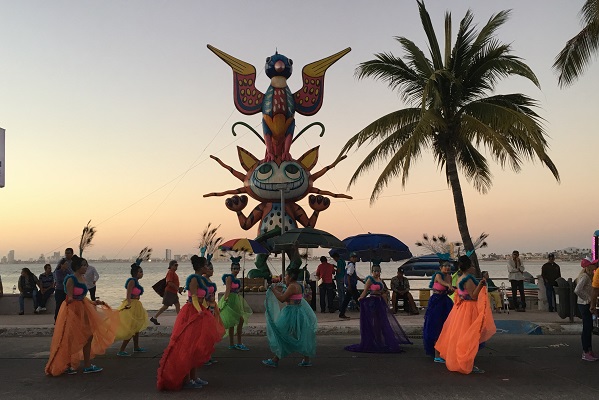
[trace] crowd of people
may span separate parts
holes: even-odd
[[[69,247],[53,272],[49,264],[44,265],[44,272],[37,277],[27,268],[23,268],[18,284],[20,313],[24,312],[23,303],[25,297],[32,297],[36,313],[44,311],[47,300],[54,294],[56,302],[55,328],[48,362],[45,369],[47,375],[77,374],[81,360],[84,374],[100,372],[102,368],[91,363],[94,357],[102,354],[117,341],[123,341],[116,355],[124,358],[147,350],[140,346],[139,335],[151,322],[159,326],[158,316],[169,307],[175,306],[177,316],[168,345],[162,355],[157,375],[157,389],[162,390],[197,389],[209,384],[198,376],[198,368],[218,362],[213,357],[216,344],[229,336],[229,350],[250,350],[243,342],[243,329],[252,314],[252,309],[239,293],[242,288],[238,275],[240,271],[239,257],[231,257],[231,272],[220,277],[226,290],[217,303],[217,287],[211,278],[214,272],[210,255],[206,257],[194,255],[191,259],[192,274],[188,276],[184,287],[179,286],[178,262],[170,261],[166,276],[162,308],[150,318],[141,301],[145,289],[140,285],[143,275],[140,258],[131,267],[130,276],[124,284],[125,299],[117,309],[112,309],[92,294],[100,275],[85,259],[77,256]],[[452,263],[445,261],[440,263],[439,271],[431,277],[429,288],[432,292],[426,308],[423,330],[424,351],[436,363],[445,364],[448,370],[467,374],[485,372],[474,364],[477,353],[493,335],[496,330],[492,313],[494,301],[497,309],[496,286],[484,270],[479,280],[469,257],[464,255],[455,262],[458,272],[452,276]],[[360,315],[360,342],[346,347],[347,351],[375,353],[399,353],[404,351],[404,346],[412,344],[397,320],[398,301],[402,299],[406,313],[413,315],[419,313],[402,267],[392,279],[389,290],[381,277],[381,266],[377,260],[372,261],[371,274],[362,279],[356,272],[357,254],[351,253],[347,264],[334,252],[332,265],[324,255],[315,273],[320,280],[320,312],[338,312],[341,319],[348,319],[344,312],[353,299]],[[302,355],[299,367],[311,367],[316,351],[317,317],[305,297],[305,289],[298,277],[299,269],[288,269],[283,282],[270,285],[266,291],[265,310],[268,343],[273,355],[261,362],[266,366],[276,368],[281,360],[293,353]],[[582,335],[582,360],[596,362],[599,358],[592,350],[593,316],[596,312],[599,287],[598,260],[584,259],[581,264],[582,269],[576,281],[575,293],[583,324]],[[507,265],[511,285],[514,309],[525,311],[526,303],[522,286],[524,266],[515,250]],[[542,269],[542,276],[546,289],[549,311],[555,311],[554,286],[561,275],[554,256],[550,254]],[[187,291],[187,302],[181,308],[177,297]],[[357,281],[364,282],[364,290],[357,290]],[[133,351],[126,350],[132,340]]]

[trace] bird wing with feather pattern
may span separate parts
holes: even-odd
[[[326,70],[338,60],[351,51],[349,47],[340,52],[315,62],[309,64],[304,67],[302,71],[302,79],[303,85],[301,89],[294,93],[295,107],[295,111],[302,115],[309,116],[316,114],[322,106],[324,91],[324,78]]]
[[[232,68],[234,76],[234,102],[238,111],[246,115],[252,115],[262,111],[262,103],[264,99],[264,94],[255,87],[256,71],[255,66],[231,56],[224,52],[208,44],[207,47],[227,64]]]

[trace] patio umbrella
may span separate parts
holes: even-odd
[[[273,244],[274,250],[285,250],[297,248],[315,248],[319,247],[326,248],[345,248],[344,243],[339,239],[330,233],[325,231],[316,229],[309,227],[292,229],[277,237],[272,240]]]
[[[246,253],[255,254],[268,254],[269,252],[266,248],[256,241],[251,239],[243,238],[239,238],[237,239],[232,239],[220,245],[219,249],[223,251],[230,251],[243,252],[242,282],[242,286],[245,288],[245,257]],[[242,293],[243,298],[245,294],[245,290]]]
[[[342,249],[346,247],[342,241],[330,233],[325,231],[307,227],[303,228],[297,228],[289,230],[282,235],[271,239],[274,251],[295,250],[302,248],[316,248],[320,247],[325,248],[338,248]],[[285,272],[285,267],[283,264],[283,275]]]
[[[334,248],[329,254],[336,252],[345,260],[349,259],[349,254],[354,253],[362,261],[369,261],[376,260],[385,262],[402,260],[411,258],[412,256],[408,246],[393,236],[386,234],[368,233],[349,237],[343,240],[346,248]]]

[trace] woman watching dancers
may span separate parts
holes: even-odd
[[[267,291],[265,305],[265,313],[267,328],[267,336],[270,348],[274,356],[261,362],[265,365],[271,367],[277,367],[279,360],[294,352],[301,354],[304,358],[297,366],[304,367],[312,366],[310,359],[316,352],[316,339],[317,321],[315,313],[303,297],[303,287],[297,282],[299,269],[288,269],[285,278],[286,288],[279,285],[271,285]],[[279,302],[288,304],[280,310]]]
[[[51,345],[49,360],[45,369],[45,374],[55,376],[66,374],[76,374],[80,361],[80,355],[83,354],[84,367],[83,374],[101,372],[102,368],[91,364],[91,359],[100,354],[104,354],[106,349],[114,342],[116,332],[119,322],[119,315],[103,302],[97,300],[93,302],[86,297],[87,287],[84,275],[87,268],[87,261],[74,255],[71,264],[74,274],[67,276],[64,281],[64,286],[66,290],[66,299],[61,306],[57,317]]]
[[[158,390],[179,390],[183,388],[200,388],[209,383],[197,377],[197,369],[207,362],[214,351],[214,347],[224,334],[224,329],[218,329],[219,325],[215,321],[215,317],[207,308],[202,305],[208,291],[200,275],[206,272],[207,263],[206,258],[193,255],[191,261],[194,272],[187,279],[185,288],[188,292],[188,301],[182,308],[176,319],[168,345],[163,354],[158,371],[157,384]]]
[[[249,319],[253,312],[251,308],[243,297],[238,294],[241,289],[241,282],[237,277],[240,271],[240,266],[239,262],[242,257],[231,257],[231,273],[222,275],[222,280],[226,287],[224,295],[219,302],[220,314],[224,327],[228,331],[229,341],[229,349],[234,349],[246,351],[250,349],[242,343],[242,329]],[[234,334],[235,326],[237,326],[237,330],[236,334],[237,344],[234,344],[235,335]]]
[[[440,267],[440,271],[436,272],[431,278],[429,286],[433,293],[429,300],[424,318],[423,338],[425,353],[430,356],[434,356],[434,362],[441,363],[445,363],[445,359],[441,358],[438,352],[435,348],[435,344],[438,339],[444,324],[448,317],[454,305],[453,300],[448,296],[456,290],[452,285],[451,264],[447,261],[443,261]]]
[[[139,346],[139,332],[147,328],[148,324],[147,313],[139,299],[144,292],[144,288],[139,284],[139,280],[143,278],[143,270],[139,263],[133,263],[130,270],[131,278],[128,278],[125,284],[126,292],[126,298],[121,304],[119,308],[120,324],[116,334],[116,340],[124,340],[116,356],[124,357],[128,357],[132,355],[125,350],[131,339],[133,339],[134,346],[133,353],[141,353],[146,352],[146,349]]]
[[[473,276],[475,269],[468,256],[464,255],[458,258],[458,268],[463,272],[457,286],[457,294],[455,304],[443,326],[442,330],[435,347],[439,354],[446,362],[446,367],[451,371],[455,371],[465,374],[485,372],[474,365],[474,361],[480,346],[494,335],[496,330],[485,285],[486,283],[484,277],[479,281]]]
[[[168,271],[166,275],[166,285],[162,302],[162,306],[150,320],[154,325],[160,325],[157,319],[159,316],[171,306],[174,305],[175,307],[176,314],[178,314],[180,310],[180,305],[178,295],[183,293],[183,287],[180,287],[179,278],[176,272],[178,268],[178,262],[172,259],[169,263]]]
[[[582,360],[587,361],[597,361],[598,359],[592,350],[593,322],[592,314],[595,312],[590,310],[593,294],[592,280],[597,266],[598,260],[583,259],[581,262],[582,269],[576,280],[576,286],[574,291],[577,296],[577,304],[581,314],[583,325],[581,336],[582,346],[583,351],[582,356]]]
[[[405,332],[389,309],[388,305],[389,303],[385,286],[381,278],[381,269],[380,265],[374,265],[372,269],[372,276],[367,276],[365,280],[365,286],[359,298],[360,308],[360,343],[345,347],[347,351],[377,353],[395,353],[402,352],[401,344],[412,344]]]

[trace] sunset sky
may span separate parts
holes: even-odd
[[[246,232],[239,227],[235,214],[224,207],[225,197],[202,198],[205,193],[238,188],[239,181],[208,157],[213,154],[240,171],[236,146],[241,146],[262,159],[265,147],[254,135],[243,131],[234,138],[230,125],[240,120],[260,129],[261,115],[243,116],[233,106],[232,70],[205,47],[208,43],[257,67],[257,88],[264,92],[270,83],[263,71],[264,59],[278,51],[294,60],[294,73],[288,82],[293,93],[301,87],[301,68],[350,46],[352,51],[327,70],[323,108],[312,118],[296,114],[297,131],[316,120],[327,126],[323,138],[309,130],[290,149],[296,159],[313,146],[321,146],[317,170],[333,162],[344,142],[369,123],[406,105],[380,81],[355,79],[355,67],[381,51],[403,55],[394,36],[404,36],[427,48],[415,0],[365,2],[348,0],[287,2],[259,1],[0,1],[0,6],[0,127],[6,129],[6,187],[0,190],[0,257],[15,249],[16,259],[27,259],[77,246],[81,230],[90,219],[98,232],[87,257],[128,258],[150,245],[161,258],[168,247],[176,254],[193,253],[206,223],[221,224],[219,233],[227,239],[256,236],[256,227]],[[523,92],[539,101],[550,148],[549,153],[561,175],[561,184],[538,162],[526,162],[520,173],[502,169],[490,159],[495,182],[489,194],[479,194],[461,177],[471,235],[489,232],[489,247],[480,253],[535,252],[574,247],[590,248],[593,232],[598,229],[596,156],[599,140],[596,118],[599,111],[599,60],[571,88],[559,89],[551,64],[563,45],[580,30],[579,13],[583,0],[430,1],[426,3],[441,42],[445,11],[453,13],[454,32],[469,7],[480,27],[496,12],[512,8],[511,19],[497,32],[500,41],[511,43],[515,54],[523,58],[540,79],[541,90],[519,77],[500,84],[498,93]],[[427,152],[413,169],[405,189],[396,179],[372,206],[368,201],[379,167],[348,190],[349,179],[369,148],[350,153],[349,157],[315,183],[318,188],[354,196],[354,200],[333,199],[329,209],[321,213],[316,227],[333,233],[340,238],[371,231],[391,234],[408,244],[414,253],[422,253],[413,244],[424,234],[446,234],[451,240],[459,239],[452,197],[443,175]],[[246,212],[258,203],[251,198]],[[306,198],[299,203],[309,212]]]

